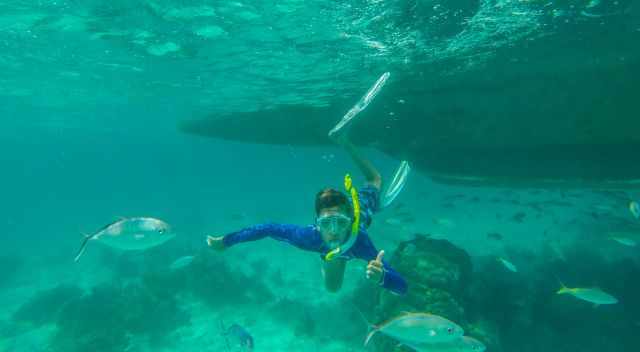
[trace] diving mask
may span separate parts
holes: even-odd
[[[346,215],[340,214],[332,214],[319,217],[316,222],[318,227],[321,232],[330,233],[339,233],[346,232],[352,223],[352,219]]]

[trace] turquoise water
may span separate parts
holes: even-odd
[[[253,336],[256,351],[411,351],[381,333],[363,348],[368,328],[358,311],[375,324],[405,311],[429,312],[450,318],[493,351],[637,351],[640,303],[638,248],[610,238],[640,241],[640,222],[629,212],[629,201],[640,199],[637,187],[637,129],[635,95],[640,69],[640,4],[636,1],[347,1],[4,1],[0,3],[0,152],[2,196],[0,215],[0,351],[234,351],[242,349],[222,329],[237,323]],[[375,215],[369,234],[378,249],[409,282],[409,295],[396,297],[365,280],[365,261],[352,260],[347,266],[344,285],[337,294],[325,291],[318,255],[269,239],[239,245],[219,253],[206,248],[205,235],[222,235],[262,222],[313,224],[315,192],[327,186],[341,189],[344,173],[351,173],[359,187],[365,180],[346,152],[325,138],[325,134],[383,72],[391,72],[390,82],[353,125],[354,140],[388,182],[403,158],[415,166],[402,193],[391,206]],[[123,217],[152,216],[170,223],[177,237],[146,251],[121,251],[92,242],[79,262],[72,261],[84,237]],[[618,298],[618,304],[597,306],[557,292],[561,281],[571,287],[598,287]],[[184,132],[183,123],[212,119],[215,129]],[[172,271],[171,264],[183,256],[196,256],[187,266]],[[518,267],[513,273],[496,259],[504,258]],[[293,107],[300,113],[272,114]]]

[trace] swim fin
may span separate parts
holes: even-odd
[[[363,97],[349,110],[332,130],[328,134],[330,138],[335,138],[339,137],[340,132],[348,126],[353,119],[369,105],[380,91],[385,84],[390,75],[390,72],[386,72],[379,77],[379,79],[369,89]]]
[[[400,165],[395,173],[391,183],[385,192],[382,198],[382,204],[381,208],[385,208],[389,206],[395,199],[403,189],[407,180],[407,177],[411,169],[408,161],[402,161]]]

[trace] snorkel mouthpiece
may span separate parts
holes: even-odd
[[[354,220],[351,226],[351,233],[348,240],[342,245],[332,250],[325,255],[325,260],[329,261],[334,259],[338,257],[342,254],[349,250],[354,244],[357,238],[358,233],[359,229],[360,211],[360,207],[358,195],[357,191],[353,185],[352,180],[349,174],[345,174],[344,183],[346,191],[350,194],[352,200],[353,206],[353,218]]]

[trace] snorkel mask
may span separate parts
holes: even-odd
[[[351,224],[351,232],[347,241],[329,252],[325,256],[325,260],[329,261],[338,257],[350,249],[355,243],[359,231],[360,207],[357,191],[353,186],[351,177],[348,173],[344,179],[345,190],[349,193],[352,199],[353,207],[353,221]],[[331,228],[332,229],[339,230],[339,226],[347,227],[341,222],[343,221],[342,217],[349,219],[349,218],[345,216],[334,215],[324,218],[327,220],[319,219],[318,226],[322,228],[323,224],[323,221],[326,221],[326,226],[336,226]]]
[[[321,232],[340,233],[344,233],[348,229],[352,222],[351,217],[346,216],[342,214],[332,214],[330,215],[326,215],[318,218],[316,222],[318,228]]]

